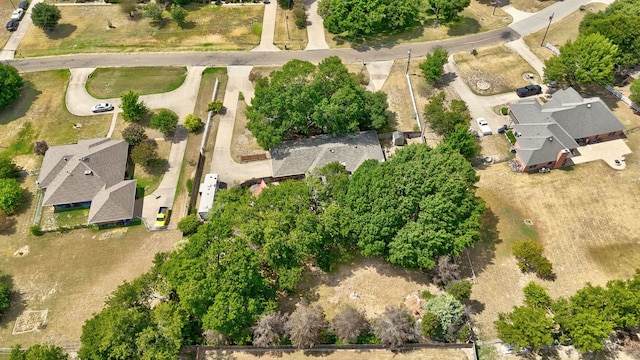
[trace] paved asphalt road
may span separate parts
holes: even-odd
[[[316,63],[329,56],[336,55],[342,58],[345,62],[374,61],[382,61],[405,57],[410,48],[413,56],[423,56],[437,47],[444,47],[450,52],[466,51],[478,47],[486,46],[500,42],[514,40],[520,36],[508,28],[504,28],[493,31],[456,38],[426,43],[402,44],[394,46],[372,47],[364,47],[356,49],[333,49],[302,51],[290,51],[214,52],[151,53],[119,54],[80,54],[50,57],[46,57],[6,60],[8,64],[15,66],[20,72],[25,72],[72,68],[85,68],[125,66],[217,66],[240,65],[276,65],[283,64],[293,59],[307,60]]]

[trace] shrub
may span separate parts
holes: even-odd
[[[35,142],[33,149],[34,154],[37,155],[44,156],[46,152],[48,149],[48,144],[43,140],[39,140]]]
[[[174,132],[177,126],[178,122],[178,115],[171,111],[166,109],[162,109],[157,113],[153,115],[150,121],[149,126],[162,132],[166,136]]]
[[[131,90],[121,95],[121,101],[122,115],[125,122],[129,122],[141,120],[149,111],[149,110],[142,101],[139,101],[139,95],[141,94]]]
[[[218,100],[216,100],[214,101],[209,103],[207,107],[207,111],[211,111],[215,114],[221,113],[223,108],[223,104],[222,101]]]
[[[45,233],[41,230],[40,230],[39,226],[35,225],[31,226],[29,228],[30,233],[35,236],[41,236]]]
[[[0,157],[0,178],[11,178],[15,179],[20,178],[21,174],[20,169],[10,158],[6,157]]]
[[[502,107],[501,110],[501,114],[504,115],[508,115],[508,108],[506,107]]]
[[[514,255],[518,260],[518,267],[524,272],[536,272],[541,277],[548,277],[553,276],[553,270],[551,262],[543,256],[543,252],[544,248],[536,243],[534,240],[529,239],[527,240],[522,240],[516,241],[512,247],[512,251]]]
[[[449,284],[446,288],[447,293],[453,296],[456,300],[461,301],[469,299],[471,294],[472,283],[468,280],[463,280],[459,281],[455,281]]]
[[[12,178],[5,178],[0,180],[0,209],[8,214],[13,213],[21,203],[23,198],[24,190],[16,179]]]
[[[157,143],[152,140],[148,141],[145,141],[134,147],[131,152],[131,158],[134,163],[141,165],[145,167],[151,166],[156,159],[158,159],[157,148]]]
[[[508,130],[505,134],[510,143],[513,145],[516,143],[516,138],[514,134],[511,130]]]
[[[147,135],[144,128],[140,124],[132,123],[125,128],[122,132],[123,139],[131,146],[135,146],[139,144],[148,139]]]
[[[200,131],[203,127],[204,124],[200,118],[192,114],[188,114],[190,115],[187,115],[184,121],[184,126],[188,131],[192,133],[196,133]]]
[[[178,223],[178,228],[183,234],[183,236],[187,236],[193,234],[197,232],[198,228],[202,223],[194,213],[193,215],[188,215],[182,219]]]

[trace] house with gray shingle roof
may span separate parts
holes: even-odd
[[[270,150],[273,178],[301,177],[312,169],[322,167],[332,162],[340,162],[349,173],[355,171],[360,164],[369,159],[375,159],[379,161],[385,160],[376,131],[367,131],[350,134],[336,135],[321,135],[306,139],[285,141]]]
[[[90,207],[88,224],[105,224],[131,220],[133,216],[136,187],[136,180],[124,180],[128,153],[128,143],[123,140],[114,140],[107,138],[97,138],[99,139],[81,140],[76,144],[49,147],[45,154],[36,186],[40,189],[45,189],[43,200],[43,206],[53,206],[57,210],[75,207]]]
[[[536,171],[542,168],[556,168],[566,165],[568,160],[575,154],[578,146],[594,142],[620,138],[625,128],[604,102],[599,97],[583,98],[573,87],[555,92],[551,100],[542,104],[535,99],[522,100],[509,106],[509,114],[513,124],[513,131],[516,138],[516,159],[525,171]]]

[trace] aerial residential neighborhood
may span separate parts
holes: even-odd
[[[0,359],[300,359],[320,356],[327,359],[455,359],[464,360],[563,359],[640,359],[640,210],[640,165],[640,0],[383,1],[305,0],[138,1],[0,0],[0,12],[7,22],[0,43]]]

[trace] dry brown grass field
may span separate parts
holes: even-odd
[[[510,91],[516,88],[529,84],[529,82],[523,78],[523,74],[528,72],[536,74],[536,72],[527,62],[518,55],[503,45],[496,45],[477,49],[477,55],[473,55],[465,52],[455,53],[454,58],[456,63],[458,75],[462,78],[472,91],[478,95],[493,95]],[[486,90],[481,90],[478,86],[478,82],[486,82],[491,86]]]
[[[238,103],[234,125],[232,142],[230,152],[232,158],[235,162],[242,163],[241,156],[260,154],[267,153],[268,155],[268,151],[264,149],[258,144],[256,139],[250,131],[246,127],[248,120],[245,114],[245,110],[247,106],[246,100],[238,100]]]
[[[578,36],[578,29],[581,21],[588,12],[597,12],[605,9],[608,5],[601,3],[589,3],[585,11],[577,10],[568,15],[561,20],[551,24],[544,43],[549,42],[558,48],[563,45],[569,40],[575,40]],[[548,49],[540,45],[544,35],[546,28],[524,36],[523,39],[533,53],[543,61],[550,58],[555,55]]]
[[[510,0],[509,3],[511,5],[515,8],[522,11],[529,12],[536,12],[554,4],[556,0]]]
[[[569,296],[589,282],[595,285],[603,285],[609,280],[630,277],[640,263],[640,223],[638,223],[640,195],[638,191],[640,168],[637,164],[640,147],[640,133],[629,134],[627,143],[634,153],[627,157],[627,168],[622,171],[616,171],[601,161],[555,170],[547,174],[518,174],[511,172],[506,163],[491,165],[479,171],[478,195],[486,201],[489,210],[486,217],[483,240],[470,250],[471,259],[477,276],[471,299],[476,303],[478,313],[474,317],[481,339],[491,339],[497,336],[492,324],[499,312],[506,312],[523,301],[522,288],[530,281],[535,281],[547,288],[553,297]],[[509,249],[515,240],[533,238],[545,247],[545,254],[553,264],[558,278],[554,281],[543,281],[530,274],[521,274]],[[601,95],[628,129],[640,125],[640,117],[634,114],[623,104],[599,91],[580,89],[584,96]],[[488,139],[492,144],[483,143],[483,150],[507,146],[506,139],[494,136]],[[524,224],[525,219],[533,220],[532,228]],[[472,276],[465,262],[466,275]]]
[[[118,5],[88,6],[68,6],[60,7],[62,18],[57,28],[52,32],[47,34],[37,27],[30,27],[18,48],[19,54],[24,57],[80,53],[131,52],[150,51],[200,51],[223,50],[248,50],[258,45],[260,40],[260,32],[264,9],[264,5],[228,6],[204,5],[190,5],[185,7],[191,12],[187,18],[188,26],[183,29],[178,28],[165,12],[167,20],[160,26],[152,26],[149,19],[145,18],[131,20],[127,15],[122,13]],[[107,27],[110,21],[114,28]]]

